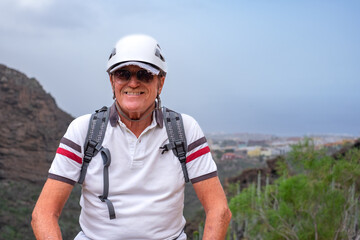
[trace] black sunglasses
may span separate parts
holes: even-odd
[[[153,80],[154,75],[146,70],[144,69],[142,69],[136,72],[130,72],[129,70],[121,69],[120,70],[116,70],[113,74],[115,77],[117,79],[123,82],[128,81],[129,81],[132,75],[135,74],[136,74],[136,78],[140,81],[146,83],[148,83]]]

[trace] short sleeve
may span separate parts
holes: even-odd
[[[190,180],[194,183],[205,180],[209,178],[217,176],[217,168],[215,163],[212,157],[210,149],[206,138],[197,121],[190,116],[182,113],[183,123],[184,121],[185,134],[187,139],[188,149],[186,163],[187,168]]]
[[[74,119],[70,124],[66,132],[61,140],[54,159],[50,168],[48,177],[57,180],[69,183],[70,184],[74,184],[78,181],[82,164],[83,155],[83,148],[91,115],[90,114]]]

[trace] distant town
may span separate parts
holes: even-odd
[[[288,153],[292,148],[291,146],[305,140],[306,138],[311,140],[314,144],[316,148],[326,147],[334,151],[341,149],[345,145],[354,143],[358,137],[350,136],[326,135],[312,135],[301,137],[281,137],[273,135],[243,133],[235,134],[214,134],[207,134],[208,141],[216,161],[229,161],[243,159],[256,159],[261,161]]]

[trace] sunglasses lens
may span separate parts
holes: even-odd
[[[131,76],[131,72],[127,70],[119,70],[115,71],[114,75],[119,79],[123,81],[125,81],[129,80]]]
[[[139,70],[137,73],[137,79],[141,81],[146,83],[150,82],[153,78],[153,75],[146,70]]]
[[[139,70],[139,71],[135,73],[138,80],[145,83],[149,83],[153,78],[153,75],[146,70]],[[124,69],[121,69],[116,71],[115,70],[114,74],[117,79],[121,81],[129,81],[133,73],[129,71]]]

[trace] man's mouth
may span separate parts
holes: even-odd
[[[139,92],[126,91],[124,92],[126,95],[137,96],[142,94],[145,92]]]

